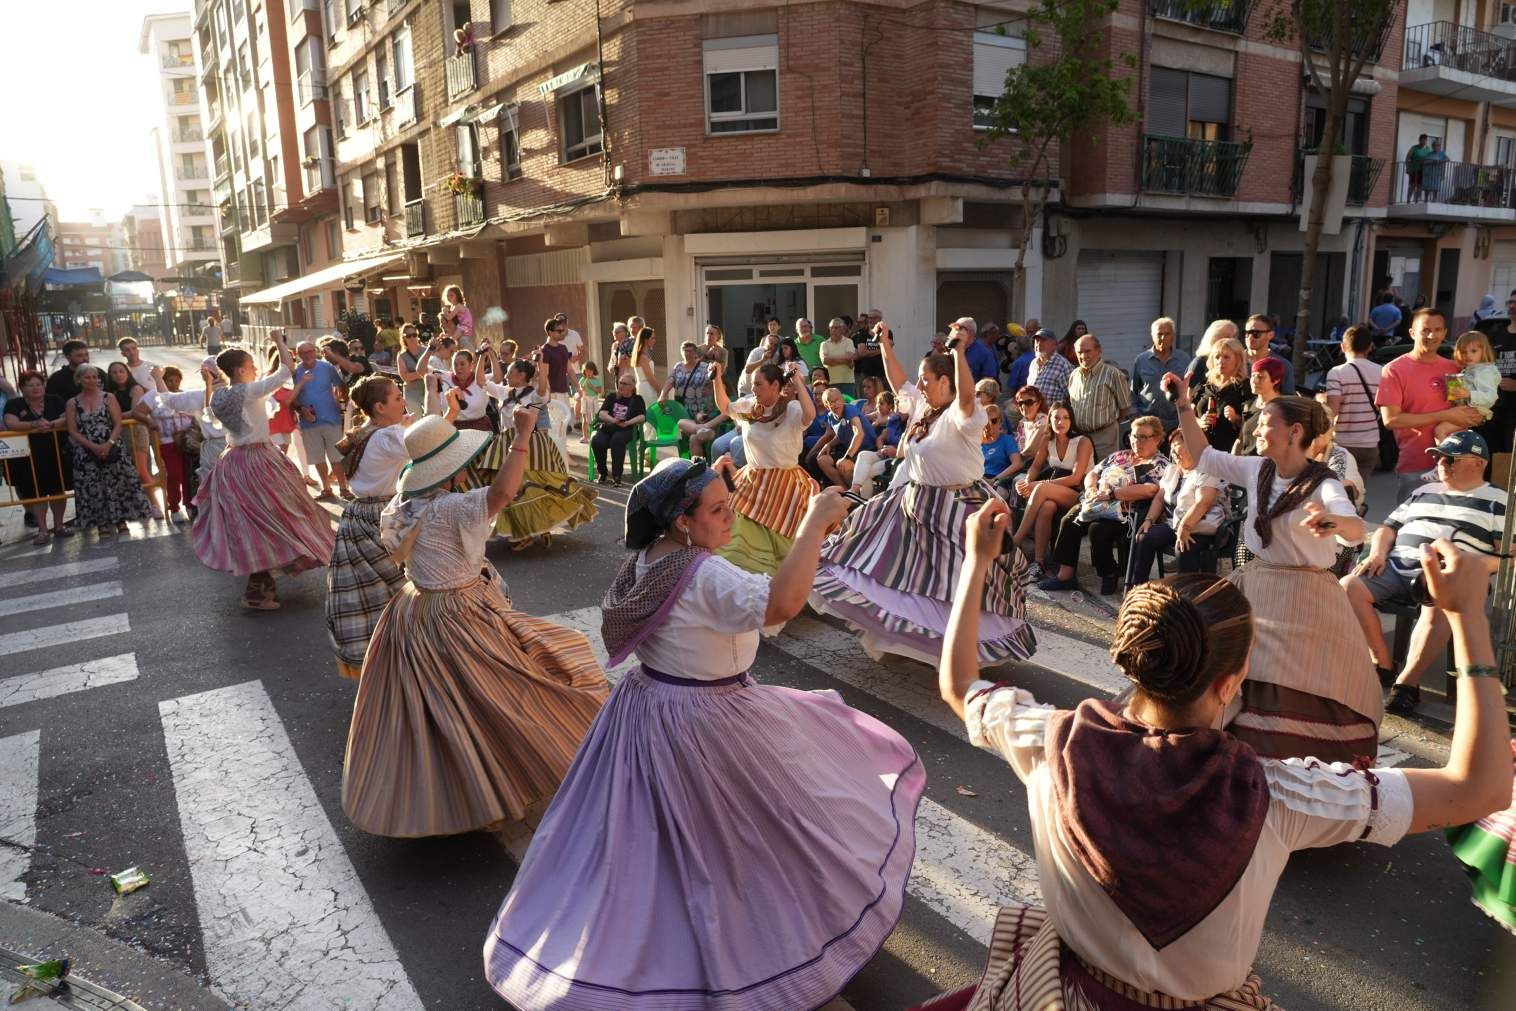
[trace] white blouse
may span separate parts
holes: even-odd
[[[1248,516],[1243,524],[1244,543],[1253,554],[1266,561],[1276,564],[1330,568],[1335,561],[1339,541],[1346,545],[1361,543],[1332,537],[1318,538],[1299,524],[1306,518],[1305,503],[1276,519],[1273,524],[1271,545],[1264,548],[1252,520],[1258,515],[1257,478],[1265,459],[1257,456],[1243,457],[1221,452],[1208,446],[1195,467],[1197,471],[1244,488],[1248,499]],[[1357,513],[1341,482],[1333,477],[1322,482],[1305,501],[1321,504],[1329,514],[1356,517]],[[1275,475],[1269,501],[1276,501],[1287,489],[1291,481]]]
[[[291,376],[289,368],[283,365],[273,373],[244,385],[245,397],[243,407],[243,430],[239,434],[226,428],[225,435],[229,447],[270,442],[269,425],[270,409],[266,399],[276,390],[289,383]],[[199,391],[182,391],[178,393],[150,392],[143,398],[151,410],[161,406],[194,414],[198,417],[205,402],[203,389]]]
[[[478,578],[485,565],[485,547],[494,527],[494,516],[487,507],[489,488],[481,488],[466,492],[444,492],[419,507],[419,532],[407,562],[407,574],[414,585],[423,590],[453,589],[468,585]]]
[[[514,424],[510,415],[514,407],[536,407],[540,408],[536,425],[540,430],[550,428],[550,419],[547,408],[548,402],[532,387],[522,387],[520,396],[512,402],[511,396],[514,390],[507,386],[487,380],[483,385],[484,391],[500,403],[502,431],[510,431]]]
[[[929,486],[952,487],[970,484],[983,478],[984,460],[981,448],[982,435],[987,423],[987,414],[983,406],[975,400],[971,414],[964,414],[956,400],[939,416],[923,439],[905,439],[903,456],[891,484],[892,489],[912,481]],[[914,384],[906,383],[896,391],[897,409],[909,416],[907,430],[929,410],[929,403]]]
[[[448,373],[444,383],[444,395],[440,405],[440,413],[445,414],[448,409],[446,395],[449,389],[459,389],[462,393],[460,409],[454,421],[474,420],[485,417],[490,395],[485,384],[473,383],[465,390],[456,384]]]
[[[1406,835],[1415,805],[1402,770],[1370,769],[1373,779],[1344,763],[1324,764],[1313,759],[1261,760],[1271,798],[1264,826],[1247,869],[1229,894],[1196,926],[1159,950],[1152,946],[1082,865],[1063,830],[1048,764],[1044,731],[1055,707],[1038,704],[1028,691],[979,680],[971,688],[965,719],[971,743],[1003,756],[1026,787],[1043,900],[1060,938],[1086,961],[1132,985],[1193,1002],[1242,986],[1251,970],[1276,885],[1292,851],[1360,841],[1389,847]]]
[[[374,431],[368,438],[356,474],[350,479],[349,486],[354,495],[360,498],[383,497],[387,499],[394,495],[399,477],[409,460],[404,443],[404,425],[394,424]]]
[[[1214,488],[1218,490],[1216,498],[1195,526],[1194,532],[1201,534],[1214,533],[1224,519],[1225,482],[1194,469],[1183,471],[1177,466],[1170,466],[1159,481],[1168,511],[1168,524],[1175,530],[1194,505],[1205,488]]]
[[[747,415],[761,410],[755,396],[746,396],[730,404],[730,415],[742,432],[743,448],[749,466],[759,469],[787,469],[797,467],[804,443],[805,425],[803,421],[804,409],[797,400],[788,402],[784,416],[772,423],[759,423],[746,419]]]
[[[671,609],[664,623],[638,645],[635,652],[642,664],[661,673],[694,680],[720,680],[749,670],[756,656],[770,592],[769,576],[747,572],[718,556],[707,557]],[[640,579],[648,568],[645,551],[638,555],[637,570]]]

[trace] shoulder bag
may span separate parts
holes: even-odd
[[[1379,466],[1382,471],[1393,471],[1398,463],[1399,449],[1394,432],[1385,426],[1378,408],[1361,372],[1353,365],[1352,370],[1360,383],[1370,407],[1373,410],[1379,435]]]

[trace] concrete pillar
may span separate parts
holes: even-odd
[[[913,226],[877,230],[880,241],[868,243],[866,269],[868,288],[865,296],[871,308],[881,308],[891,329],[903,362],[914,362],[929,349],[931,335],[936,331],[936,226]]]

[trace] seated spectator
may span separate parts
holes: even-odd
[[[1101,580],[1101,593],[1108,596],[1116,593],[1119,585],[1117,551],[1126,539],[1126,517],[1137,502],[1146,505],[1158,491],[1158,483],[1171,463],[1160,451],[1164,434],[1161,421],[1149,415],[1133,420],[1129,437],[1132,449],[1113,452],[1086,476],[1079,509],[1067,512],[1061,522],[1053,553],[1060,570],[1037,585],[1046,592],[1078,589],[1075,577],[1081,543],[1088,532],[1091,544],[1091,560]]]
[[[998,380],[991,378],[978,380],[975,384],[975,395],[979,403],[987,407],[991,405],[998,405],[1001,397],[1001,388]]]
[[[692,341],[685,341],[681,347],[681,361],[674,365],[660,394],[660,402],[672,400],[683,406],[689,417],[677,420],[678,431],[689,440],[691,457],[703,457],[708,444],[714,439],[718,427],[727,417],[716,408],[713,397],[713,383],[720,380],[719,373],[711,362],[703,358],[699,346]]]
[[[909,418],[897,410],[894,394],[886,389],[877,394],[873,425],[877,434],[869,449],[862,450],[858,455],[853,474],[852,493],[870,498],[877,494],[876,479],[885,476],[898,454],[899,445]]]
[[[1041,391],[1030,384],[1019,387],[1009,400],[1009,409],[1003,401],[1002,410],[1008,429],[1015,439],[1023,456],[1030,462],[1041,445],[1040,441],[1047,431],[1048,417],[1047,404]]]
[[[1368,556],[1342,581],[1363,630],[1381,683],[1389,685],[1394,675],[1395,659],[1386,641],[1376,606],[1421,606],[1401,675],[1391,684],[1385,710],[1400,716],[1414,715],[1420,704],[1419,680],[1443,654],[1451,631],[1444,615],[1418,594],[1414,585],[1421,570],[1423,549],[1433,541],[1444,537],[1460,549],[1482,555],[1492,576],[1499,567],[1499,548],[1505,520],[1506,493],[1490,485],[1483,477],[1490,454],[1486,441],[1478,434],[1467,430],[1448,437],[1429,451],[1436,459],[1438,481],[1419,486],[1371,535]]]
[[[817,416],[823,424],[823,434],[804,456],[803,465],[825,488],[834,485],[847,489],[851,487],[857,457],[865,445],[865,429],[861,411],[857,409],[850,414],[840,391],[835,388],[826,390],[824,402],[825,410]]]
[[[824,366],[813,371],[810,376],[810,388],[814,404],[823,405],[827,404],[828,391],[836,389],[830,385],[830,374]],[[804,435],[802,459],[806,459],[817,442],[824,436],[827,426],[825,410],[819,408],[816,417],[807,428]],[[863,418],[866,444],[871,444],[877,436],[873,426],[864,416],[864,404],[854,400],[838,390],[844,404],[845,418]]]
[[[1066,403],[1058,403],[1048,413],[1048,422],[1030,466],[1015,486],[1018,497],[1026,504],[1014,536],[1017,546],[1033,565],[1032,578],[1041,579],[1050,561],[1048,554],[1054,531],[1066,512],[1077,505],[1080,489],[1090,469],[1093,456],[1093,445],[1090,440],[1074,431],[1071,411]]]
[[[987,421],[980,446],[984,457],[984,478],[995,486],[997,491],[1007,498],[1012,493],[1012,482],[1014,477],[1024,469],[1025,464],[1014,437],[1005,431],[1004,415],[999,406],[992,403],[985,406]]]
[[[627,372],[618,377],[615,391],[605,398],[598,413],[599,427],[590,441],[597,469],[597,482],[621,486],[627,450],[646,418],[646,405],[644,399],[636,393],[636,381],[632,373]],[[607,470],[606,461],[608,449],[611,457],[611,468]]]
[[[1197,471],[1180,432],[1176,430],[1170,439],[1170,457],[1174,464],[1161,478],[1144,520],[1136,532],[1133,563],[1129,573],[1128,589],[1148,581],[1154,560],[1170,548],[1176,551],[1179,573],[1206,571],[1201,561],[1203,555],[1214,548],[1215,533],[1225,518],[1225,482]]]

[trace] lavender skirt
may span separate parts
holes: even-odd
[[[845,705],[834,693],[811,693],[755,684],[745,676],[712,682],[692,682],[638,669],[621,679],[588,735],[542,823],[483,946],[487,979],[506,1000],[523,1011],[686,1011],[801,1011],[827,1003],[879,949],[901,914],[904,890],[914,856],[914,814],[926,781],[922,764],[908,743],[884,724]]]

